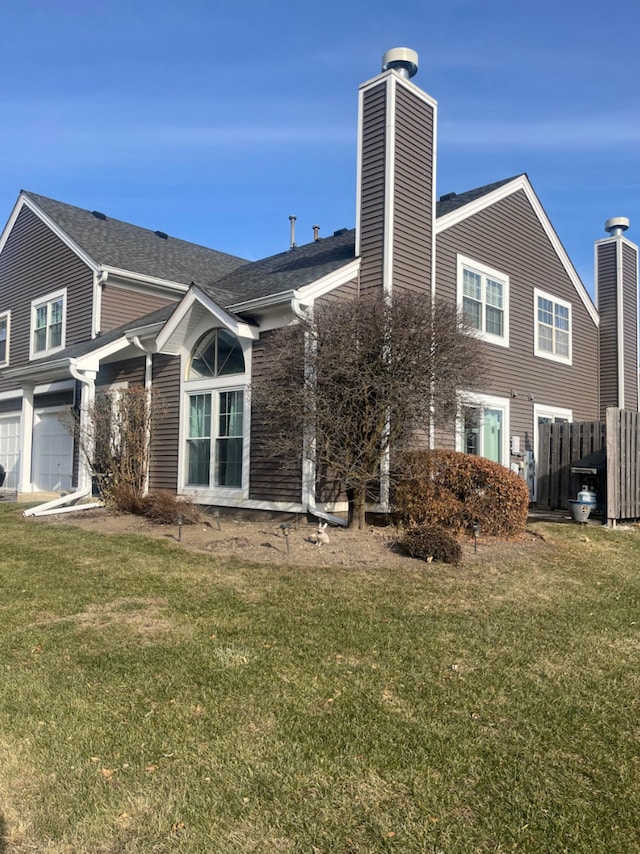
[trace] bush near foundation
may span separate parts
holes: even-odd
[[[404,534],[400,541],[400,545],[410,556],[430,562],[434,561],[457,565],[462,561],[462,550],[460,544],[453,535],[443,528],[436,526],[421,525],[409,528]]]
[[[403,455],[396,478],[393,501],[397,521],[408,527],[419,525],[441,526],[454,533],[472,530],[473,526],[479,524],[482,534],[507,537],[520,533],[525,529],[529,500],[528,488],[523,479],[501,465],[481,457],[450,451],[411,451]]]

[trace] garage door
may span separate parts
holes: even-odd
[[[73,455],[73,439],[63,421],[65,410],[35,412],[33,440],[33,468],[32,477],[35,490],[61,492],[71,491]]]
[[[0,415],[0,463],[6,471],[6,478],[3,486],[3,490],[13,491],[17,490],[19,475],[19,450],[20,428],[20,415]]]

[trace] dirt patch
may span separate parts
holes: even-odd
[[[125,626],[138,635],[149,635],[173,630],[174,626],[163,614],[167,604],[166,600],[131,597],[117,599],[105,604],[91,604],[82,612],[66,616],[43,615],[35,625],[51,625],[57,623],[73,623],[80,629],[99,629],[117,626]]]
[[[425,567],[424,562],[405,555],[396,544],[400,534],[397,528],[368,526],[365,530],[328,527],[329,542],[318,546],[315,541],[316,526],[300,516],[286,531],[277,520],[250,521],[224,516],[196,524],[183,526],[158,524],[137,516],[118,513],[102,508],[57,516],[33,518],[35,524],[71,524],[99,534],[132,534],[167,540],[186,550],[203,552],[220,557],[233,557],[252,562],[309,566],[360,567]],[[528,531],[514,540],[506,541],[481,536],[477,542],[477,551],[473,539],[463,541],[464,563],[490,563],[527,558],[537,551],[549,547],[540,536]]]

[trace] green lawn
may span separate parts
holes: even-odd
[[[433,564],[407,571],[316,570],[257,566],[186,553],[170,543],[131,537],[104,537],[21,519],[14,505],[0,505],[0,851],[62,853],[155,852],[348,854],[370,852],[469,854],[473,852],[640,852],[640,533],[555,525],[537,526],[551,546],[520,562],[447,567]]]

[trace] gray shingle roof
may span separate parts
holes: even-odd
[[[517,175],[461,193],[462,194],[452,193],[444,194],[436,204],[436,217],[440,217],[484,196],[521,176]]]
[[[281,292],[302,287],[325,276],[345,265],[355,257],[355,229],[344,229],[330,237],[319,240],[252,263],[234,271],[222,279],[214,283],[209,282],[203,289],[224,306]]]
[[[23,191],[39,208],[62,228],[65,233],[97,263],[145,275],[189,285],[194,281],[211,281],[220,278],[248,261],[244,259],[172,237],[163,238],[154,232],[110,217],[98,218],[92,212],[27,191]]]

